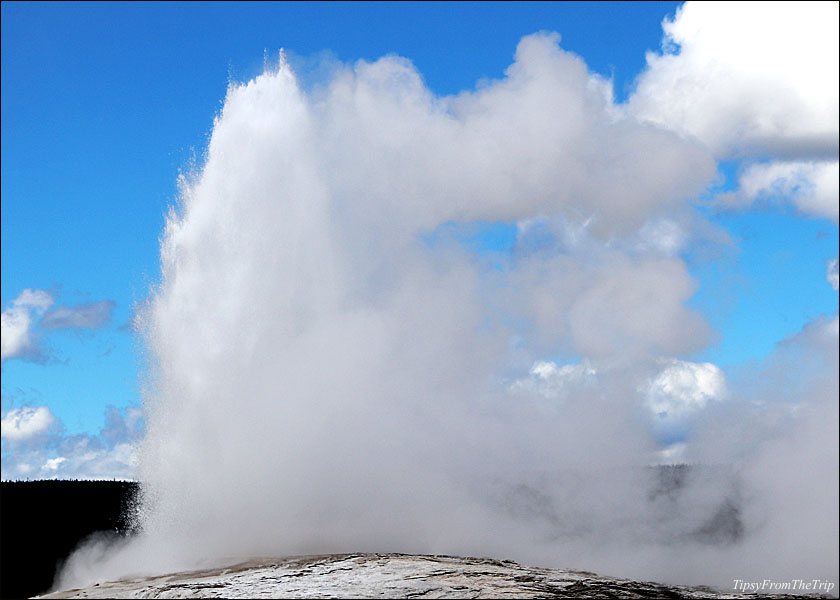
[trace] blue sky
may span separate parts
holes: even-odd
[[[393,54],[410,58],[432,92],[441,96],[476,87],[477,82],[502,78],[521,37],[539,31],[559,31],[563,48],[581,56],[590,70],[612,80],[616,103],[627,102],[646,67],[645,53],[662,49],[662,19],[673,16],[680,3],[433,3],[2,3],[2,308],[7,311],[26,289],[46,291],[53,304],[33,314],[31,333],[38,347],[2,361],[2,415],[17,408],[47,406],[67,435],[96,435],[105,424],[106,407],[115,406],[125,418],[140,399],[141,346],[129,329],[134,304],[146,298],[158,275],[158,245],[167,209],[176,199],[178,175],[200,159],[230,81],[246,81],[261,72],[265,57],[285,48],[305,80],[319,76],[311,67],[326,58],[347,62]],[[710,255],[695,248],[680,251],[699,289],[687,304],[701,313],[717,334],[702,350],[681,359],[714,363],[724,369],[763,359],[779,343],[819,316],[838,312],[838,294],[825,277],[829,263],[839,255],[836,213],[803,210],[796,195],[808,182],[750,195],[739,182],[749,166],[781,160],[771,152],[732,150],[727,141],[707,136],[719,163],[720,181],[692,203],[729,240]],[[491,223],[465,236],[478,254],[510,250],[516,226]],[[64,309],[69,318],[48,328],[50,315]]]

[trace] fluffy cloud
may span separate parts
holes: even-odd
[[[838,143],[838,4],[831,2],[770,3],[759,5],[746,2],[688,2],[679,8],[674,19],[664,21],[664,54],[650,53],[647,57],[648,69],[638,78],[637,87],[629,102],[629,110],[641,118],[703,141],[719,157],[740,156],[817,157],[836,158]]]
[[[61,306],[51,309],[55,301],[52,295],[42,290],[25,289],[2,313],[2,360],[17,358],[37,361],[46,359],[40,341],[37,328],[50,329],[62,329],[66,328],[89,329],[101,327],[109,322],[115,305],[112,300],[103,300],[83,304],[73,307]]]
[[[52,459],[48,459],[43,465],[42,470],[57,471],[61,464],[68,460],[64,457],[57,457]]]
[[[684,426],[687,420],[703,411],[709,403],[723,400],[729,392],[723,370],[711,363],[696,363],[672,358],[659,360],[660,369],[639,388],[643,405],[655,416],[657,425],[669,428]],[[516,379],[510,387],[512,392],[534,392],[548,399],[563,400],[571,394],[592,394],[596,388],[614,375],[607,370],[600,372],[587,360],[576,364],[558,365],[551,361],[536,361],[525,378]]]
[[[709,402],[722,399],[726,394],[727,388],[724,374],[719,367],[710,363],[696,363],[672,359],[659,374],[645,386],[646,404],[653,413],[667,420],[678,422],[705,408]]]
[[[686,2],[671,20],[664,20],[663,54],[648,53],[648,68],[637,79],[637,88],[626,105],[630,114],[706,144],[717,158],[742,158],[765,161],[748,165],[741,174],[735,191],[718,196],[722,204],[734,207],[747,207],[759,201],[791,202],[801,213],[838,221],[838,3],[811,2],[755,4],[743,2]]]
[[[43,434],[47,433],[57,421],[47,406],[41,406],[36,408],[28,407],[15,408],[8,411],[2,419],[2,439],[18,442],[22,442]]]
[[[3,310],[0,320],[0,356],[3,361],[12,358],[25,358],[36,360],[41,357],[41,352],[36,335],[32,331],[33,319],[42,314],[53,302],[51,295],[42,290],[25,289],[13,302],[11,306]]]
[[[111,406],[106,408],[105,423],[98,435],[67,434],[61,422],[51,412],[46,405],[35,408],[15,408],[8,411],[2,421],[2,435],[4,442],[4,452],[2,464],[2,479],[49,479],[53,478],[98,479],[124,478],[129,479],[136,477],[137,457],[137,444],[143,434],[143,418],[139,407],[131,406],[121,409]]]
[[[13,303],[16,306],[26,306],[37,310],[40,312],[44,311],[52,305],[54,301],[51,295],[43,290],[31,289],[25,289]]]
[[[74,328],[96,328],[106,324],[110,321],[115,303],[110,300],[103,300],[82,304],[74,307],[60,306],[52,310],[41,319],[40,325],[49,329]]]
[[[781,201],[791,202],[803,214],[825,218],[838,222],[838,175],[840,168],[837,161],[807,162],[803,161],[787,162],[776,161],[767,163],[755,163],[750,165],[739,175],[737,191],[719,195],[718,200],[724,204],[736,207],[747,207],[756,202],[766,202],[777,203]]]
[[[560,366],[551,361],[537,361],[531,368],[527,377],[516,380],[511,386],[511,391],[515,392],[524,390],[537,393],[548,399],[562,399],[582,386],[586,386],[594,384],[596,380],[596,370],[586,361],[576,364],[568,364]]]
[[[0,355],[3,360],[15,357],[28,355],[32,356],[38,354],[37,345],[29,330],[31,322],[31,318],[27,310],[10,308],[3,311],[0,323],[2,323],[2,349]]]

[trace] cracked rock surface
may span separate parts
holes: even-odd
[[[86,588],[54,592],[41,598],[456,598],[568,598],[619,599],[716,599],[757,598],[749,594],[718,592],[711,589],[676,586],[604,577],[588,572],[527,567],[514,562],[480,558],[391,554],[341,554],[253,560],[222,568],[108,582]],[[778,595],[774,598],[815,598],[811,596]]]

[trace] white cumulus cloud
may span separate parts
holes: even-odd
[[[734,207],[747,207],[756,202],[777,203],[781,201],[791,202],[802,214],[830,219],[838,223],[838,175],[840,167],[837,161],[775,161],[767,163],[756,163],[749,165],[739,177],[737,191],[718,196],[719,201]]]
[[[45,310],[53,304],[54,300],[50,294],[42,290],[32,289],[24,289],[13,303],[16,306],[26,306],[41,311]]]
[[[122,409],[109,405],[105,412],[105,423],[98,434],[68,434],[57,417],[53,415],[47,405],[35,408],[23,407],[9,410],[2,420],[2,438],[12,444],[4,450],[1,475],[3,480],[14,479],[107,479],[116,478],[131,479],[136,476],[137,462],[137,445],[143,433],[143,418],[139,407],[133,405]]]
[[[11,358],[23,357],[36,358],[41,354],[37,339],[31,329],[34,318],[41,315],[53,302],[51,295],[42,290],[25,289],[12,303],[8,308],[4,309],[0,318],[0,358],[4,361]]]
[[[838,4],[834,2],[759,3],[743,2],[686,2],[677,12],[674,18],[663,22],[664,37],[662,54],[650,53],[647,57],[648,69],[638,78],[637,87],[629,102],[630,111],[644,119],[703,141],[720,158],[732,156],[824,157],[837,156],[838,141]]]
[[[55,457],[57,458],[48,459],[42,468],[49,471],[57,471],[61,464],[68,460],[64,457]]]
[[[586,361],[576,364],[559,365],[551,361],[536,361],[530,370],[528,376],[517,380],[511,386],[511,391],[519,391],[523,390],[535,392],[549,399],[563,399],[571,392],[583,386],[589,385],[595,382],[596,370]]]
[[[22,407],[9,410],[2,420],[2,439],[18,442],[27,440],[47,432],[56,421],[55,417],[47,406],[41,406],[36,408],[30,407]]]
[[[41,328],[42,336],[45,329],[93,329],[101,327],[111,320],[115,302],[107,299],[85,303],[75,306],[60,305],[53,308],[55,300],[51,294],[42,290],[26,289],[2,312],[2,360],[17,358],[32,360],[44,360],[45,358],[37,328]]]
[[[631,114],[705,144],[718,159],[743,158],[753,162],[739,176],[736,190],[717,197],[724,206],[747,208],[756,202],[789,202],[803,214],[838,221],[838,2],[761,3],[737,2],[686,2],[672,19],[663,21],[663,53],[648,53],[648,67],[637,79],[637,88],[626,105]]]
[[[725,396],[727,389],[725,377],[720,368],[711,363],[697,363],[672,359],[662,371],[647,384],[646,395],[646,405],[655,414],[671,420],[681,420],[703,409],[709,402],[719,400]]]

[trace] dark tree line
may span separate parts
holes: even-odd
[[[137,483],[122,481],[49,480],[45,481],[0,481],[0,529],[2,573],[0,577],[0,598],[23,598],[47,592],[51,587],[60,567],[72,551],[84,540],[96,532],[104,532],[108,535],[127,535],[130,526],[129,517],[138,489]]]

